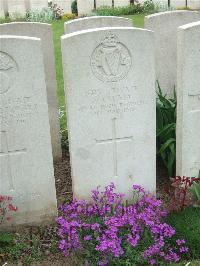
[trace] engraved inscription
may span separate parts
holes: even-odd
[[[124,137],[120,137],[122,138],[117,137],[116,126],[116,118],[113,118],[112,121],[112,138],[110,139],[100,140],[96,140],[96,143],[101,145],[104,144],[113,144],[113,173],[114,177],[117,177],[118,175],[118,159],[117,152],[118,154],[117,147],[117,143],[122,142],[133,141],[133,136]]]
[[[190,99],[190,105],[191,111],[195,110],[196,111],[200,111],[199,109],[200,107],[200,93],[195,94],[189,93],[188,95]]]
[[[126,77],[131,67],[132,62],[131,57],[131,55],[127,47],[119,41],[117,36],[109,32],[109,33],[103,40],[95,49],[92,54],[91,59],[91,67],[94,74],[99,80],[107,82],[115,82],[120,80]]]
[[[0,108],[0,123],[5,126],[10,124],[11,121],[16,123],[19,124],[24,124],[27,118],[30,118],[31,115],[39,113],[38,112],[38,106],[37,104],[33,104],[32,99],[32,98],[28,96],[26,97],[12,97],[6,98],[8,97],[4,97],[1,99]]]
[[[101,91],[97,89],[90,89],[85,92],[85,96],[86,98],[89,102],[90,103],[86,105],[82,102],[79,109],[79,111],[84,112],[90,111],[91,112],[98,116],[103,115],[118,115],[126,113],[131,113],[135,111],[139,107],[145,104],[146,100],[147,99],[140,99],[137,92],[137,87],[133,85],[128,85],[130,86],[117,86],[105,88]]]
[[[13,58],[11,56],[4,52],[0,51],[0,79],[1,83],[0,90],[0,94],[4,94],[5,93],[10,89],[12,82],[12,71],[17,68],[17,65]]]
[[[16,156],[25,154],[27,151],[24,147],[23,149],[19,149],[13,150],[9,149],[9,145],[8,141],[7,132],[5,131],[0,131],[0,158],[3,157],[7,157],[7,170],[9,182],[9,188],[10,190],[14,190],[14,183],[12,171],[11,158],[11,156],[17,155]]]

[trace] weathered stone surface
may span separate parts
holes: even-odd
[[[15,16],[25,15],[26,11],[25,8],[24,0],[7,0],[7,2],[9,14],[12,17],[17,17]]]
[[[65,34],[67,34],[82,30],[92,29],[106,27],[132,27],[133,25],[133,23],[131,19],[121,17],[111,16],[91,16],[93,17],[89,17],[81,18],[69,21],[64,23]]]
[[[99,185],[103,186],[111,182],[115,183],[121,192],[131,195],[131,187],[133,183],[143,185],[148,191],[155,192],[156,181],[155,164],[156,153],[155,128],[155,84],[154,61],[153,32],[145,30],[128,27],[130,28],[106,28],[76,32],[62,37],[62,50],[65,84],[65,90],[68,112],[68,127],[72,170],[73,188],[74,196],[81,198],[88,198],[91,190]]]
[[[174,86],[176,86],[177,74],[177,28],[187,23],[188,23],[200,20],[200,13],[195,11],[172,11],[168,12],[164,12],[155,14],[145,17],[145,28],[146,28],[155,32],[155,58],[156,76],[161,86],[162,91],[169,96],[173,94]]]
[[[178,41],[177,45],[178,49],[178,62],[177,97],[178,106],[177,111],[177,156],[176,154],[177,162],[177,174],[192,177],[196,176],[197,178],[200,168],[200,94],[200,21],[182,26],[178,30]]]
[[[31,10],[41,10],[43,8],[48,6],[48,0],[31,0],[30,2],[31,6]]]
[[[71,12],[71,7],[72,1],[70,0],[53,0],[53,3],[58,5],[58,7],[62,8],[64,13],[71,13],[72,11]]]
[[[43,59],[40,39],[34,38],[11,36],[0,36],[0,78],[1,82],[0,93],[0,195],[8,195],[13,197],[13,202],[18,208],[16,215],[12,220],[10,225],[41,223],[45,221],[50,221],[57,214],[56,198],[52,155],[47,101]]]
[[[60,129],[59,120],[58,103],[56,90],[57,88],[56,81],[55,64],[53,42],[53,38],[52,29],[50,24],[43,23],[21,22],[17,22],[15,23],[8,23],[0,25],[0,35],[6,34],[10,35],[25,36],[36,37],[41,39],[42,43],[43,54],[44,60],[46,81],[47,93],[48,100],[49,116],[51,132],[52,147],[54,160],[58,160],[62,157],[61,152]]]

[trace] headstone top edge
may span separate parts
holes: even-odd
[[[0,40],[6,39],[10,39],[23,40],[29,40],[37,42],[39,42],[42,40],[39,38],[35,37],[23,36],[9,35],[1,35],[0,38]]]
[[[161,12],[145,16],[145,19],[150,19],[156,17],[158,17],[162,15],[166,15],[167,17],[167,15],[176,14],[189,13],[187,14],[192,13],[194,14],[195,13],[200,15],[200,12],[192,10],[172,10],[174,11],[169,11]]]
[[[13,25],[38,25],[38,26],[40,25],[48,27],[52,27],[51,24],[47,23],[37,22],[9,22],[11,23],[6,23],[0,24],[0,27],[4,27],[10,25],[8,26]]]
[[[151,30],[141,28],[133,27],[103,27],[101,28],[97,28],[84,30],[73,32],[74,33],[64,34],[65,35],[61,36],[61,40],[64,41],[64,40],[69,38],[72,37],[83,35],[89,33],[97,32],[102,31],[102,32],[105,31],[105,32],[108,31],[114,31],[119,30],[123,31],[130,30],[140,32],[148,32],[152,34],[153,34],[153,31]]]
[[[68,21],[63,24],[68,25],[74,23],[92,19],[102,19],[100,18],[105,19],[103,18],[121,19],[128,21],[132,21],[131,19],[122,17],[121,16],[117,17],[119,16],[87,16],[89,17],[80,18]]]
[[[179,27],[178,26],[178,30],[187,30],[188,29],[200,27],[200,21],[196,21],[198,22],[193,22],[183,25]]]

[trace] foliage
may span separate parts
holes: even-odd
[[[48,3],[48,7],[52,10],[54,15],[54,19],[61,19],[61,18],[63,14],[63,9],[61,8],[56,4],[55,4],[51,1],[49,2]]]
[[[149,264],[154,265],[163,262],[170,263],[179,261],[182,253],[187,253],[188,249],[185,245],[185,240],[178,239],[172,244],[168,242],[175,236],[175,230],[169,225],[161,221],[167,215],[163,209],[160,201],[146,192],[139,186],[133,184],[133,197],[128,205],[124,194],[114,192],[115,187],[112,182],[102,193],[98,188],[92,191],[91,202],[84,200],[74,200],[68,205],[61,205],[60,210],[63,215],[57,218],[59,229],[58,234],[61,238],[59,247],[66,256],[72,251],[81,254],[87,262],[96,265],[112,265],[128,265],[140,265]]]
[[[53,226],[48,225],[48,227],[32,227],[28,228],[24,227],[23,232],[20,230],[16,233],[2,233],[4,240],[4,246],[0,241],[0,265],[1,263],[1,257],[3,261],[9,260],[15,262],[20,259],[20,265],[29,265],[35,261],[39,261],[43,259],[44,255],[49,253],[53,254],[58,253],[58,241],[56,231],[56,227],[51,227]],[[1,233],[0,236],[1,238]]]
[[[34,10],[27,12],[26,19],[27,21],[34,22],[51,22],[55,19],[55,15],[53,10],[49,7],[45,8],[44,8],[40,10]]]
[[[194,181],[190,189],[191,192],[194,198],[195,200],[196,198],[197,204],[196,202],[195,206],[200,206],[200,171],[199,169],[198,180]]]
[[[71,5],[72,14],[76,14],[77,16],[78,13],[77,0],[74,0]]]
[[[15,206],[11,203],[12,199],[12,197],[8,196],[6,196],[0,195],[0,226],[5,220],[9,220],[11,219],[10,214],[11,212],[15,212],[17,211],[17,207]]]
[[[170,179],[172,180],[171,184],[165,187],[165,192],[167,196],[166,199],[166,205],[167,209],[171,212],[176,211],[181,211],[188,206],[189,206],[195,203],[195,200],[192,198],[191,189],[195,183],[195,182],[200,181],[200,178],[194,178],[175,176],[177,177]]]
[[[157,154],[159,159],[161,159],[165,167],[167,168],[169,176],[174,176],[175,174],[176,152],[176,112],[177,102],[175,90],[174,88],[174,93],[173,98],[169,99],[164,95],[163,95],[159,84],[157,81],[158,90],[157,95],[158,95],[156,107],[156,124],[157,146]]]
[[[143,9],[144,7],[144,12],[150,12],[155,10],[155,5],[153,1],[154,0],[146,0],[145,2],[144,0]]]
[[[194,259],[200,259],[200,250],[199,246],[200,232],[200,208],[189,207],[180,212],[174,212],[167,216],[165,220],[165,222],[169,223],[171,225],[175,228],[177,237],[179,238],[184,236],[185,239],[187,239],[187,245],[189,248],[189,253],[186,255],[188,260],[190,261]],[[185,264],[181,264],[181,266],[186,265],[186,262]],[[191,266],[194,264],[192,263],[191,262]]]
[[[144,9],[142,5],[138,3],[139,4],[132,4],[128,6],[120,7],[115,7],[103,6],[96,9],[96,14],[102,16],[114,16],[127,15],[131,15],[141,13],[145,10]]]
[[[14,20],[16,22],[25,21],[25,17],[24,17],[20,15],[21,16],[16,16],[12,17],[14,16],[10,17],[8,16],[4,17],[0,17],[0,24],[13,22]]]
[[[76,17],[76,15],[75,14],[67,13],[62,16],[62,20],[69,20],[77,18]]]
[[[7,220],[7,221],[11,220],[11,216],[10,216],[12,212],[16,212],[18,208],[11,203],[13,197],[0,195],[0,225]],[[13,239],[11,235],[7,233],[1,232],[0,233],[0,256],[1,254],[1,248],[7,248],[13,241]],[[0,257],[1,259],[1,255]]]

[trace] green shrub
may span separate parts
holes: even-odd
[[[74,0],[71,5],[72,14],[78,14],[77,1],[78,0]]]
[[[174,88],[174,93],[173,98],[169,99],[164,95],[162,93],[159,83],[157,83],[158,87],[158,91],[157,94],[158,96],[156,106],[156,124],[157,146],[157,152],[158,158],[160,158],[164,165],[167,169],[169,176],[174,176],[175,174],[176,152],[176,112],[177,102],[175,90]]]
[[[144,12],[148,12],[153,11],[155,10],[155,6],[153,0],[146,0],[145,2],[144,0],[143,9],[144,7]]]
[[[114,16],[127,15],[131,15],[141,13],[144,11],[143,6],[140,4],[130,4],[132,5],[121,7],[114,7],[103,6],[96,9],[96,14],[102,16]]]
[[[51,22],[55,19],[55,15],[53,10],[49,7],[45,8],[41,9],[43,10],[35,10],[27,12],[26,19],[27,21],[34,22]]]

